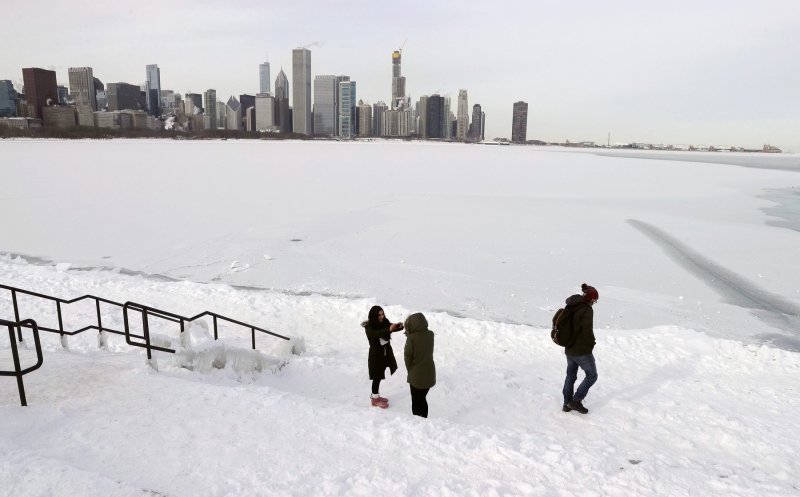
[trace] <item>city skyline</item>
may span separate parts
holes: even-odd
[[[90,12],[89,27],[76,30],[65,20],[75,15],[68,5],[44,1],[28,9],[11,10],[8,32],[13,39],[29,39],[0,59],[0,77],[21,84],[23,67],[54,68],[60,85],[68,84],[67,67],[91,67],[102,82],[144,84],[144,66],[157,63],[161,73],[161,87],[185,94],[215,88],[220,99],[259,92],[258,66],[267,50],[272,71],[284,70],[292,83],[292,50],[304,45],[313,51],[312,81],[317,74],[348,74],[358,82],[358,98],[372,104],[392,101],[392,52],[403,46],[403,76],[407,78],[405,92],[415,103],[423,94],[449,97],[456,108],[459,88],[468,90],[470,106],[479,102],[486,116],[486,138],[511,137],[512,107],[517,100],[529,102],[527,139],[607,142],[628,142],[760,145],[768,142],[787,150],[800,151],[800,77],[795,66],[800,45],[800,11],[792,2],[774,0],[752,5],[742,2],[673,2],[669,6],[645,6],[624,0],[605,3],[576,2],[570,6],[515,2],[493,9],[477,2],[445,2],[427,6],[426,22],[410,22],[423,4],[411,1],[399,17],[395,6],[350,1],[348,9],[371,21],[364,30],[338,30],[344,15],[332,6],[307,2],[265,6],[250,2],[236,2],[223,8],[211,2],[192,4],[196,22],[174,25],[186,7],[158,4],[163,16],[146,16],[149,1],[122,17]],[[40,12],[35,41],[26,17]],[[222,16],[235,22],[221,30],[208,21]],[[469,27],[475,27],[475,37],[461,35]],[[110,36],[125,31],[132,36]],[[316,15],[307,16],[312,4]]]

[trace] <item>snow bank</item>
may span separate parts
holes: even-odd
[[[146,366],[143,350],[127,347],[119,337],[111,336],[109,351],[99,350],[93,337],[70,339],[70,351],[61,350],[57,335],[46,335],[44,367],[25,378],[30,408],[19,408],[14,379],[0,377],[0,483],[9,496],[73,495],[333,496],[386,494],[402,496],[571,495],[652,495],[790,496],[800,487],[799,434],[791,413],[800,408],[797,393],[800,353],[715,338],[675,324],[635,330],[599,329],[596,353],[600,378],[587,399],[590,415],[560,412],[564,359],[544,328],[452,316],[448,313],[425,311],[436,338],[438,382],[429,395],[430,419],[412,417],[404,367],[383,382],[381,392],[392,404],[386,411],[368,406],[367,343],[359,324],[374,300],[235,289],[225,285],[161,281],[103,271],[64,270],[0,259],[0,282],[57,295],[99,294],[116,299],[132,298],[188,315],[204,307],[302,338],[305,350],[297,356],[283,340],[261,340],[258,352],[245,350],[248,337],[232,328],[221,328],[222,341],[214,342],[204,325],[195,325],[182,337],[166,328],[156,333],[184,348],[176,355],[158,353],[159,371]],[[387,317],[397,322],[416,309],[384,304]],[[21,302],[26,316],[50,311],[31,302]],[[398,333],[392,342],[400,360],[405,337]],[[8,344],[0,342],[0,359],[9,356]],[[80,311],[67,312],[68,322],[79,321]],[[1,296],[0,308],[7,317],[8,297]]]

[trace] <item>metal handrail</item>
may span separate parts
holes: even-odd
[[[128,344],[134,346],[148,348],[148,359],[151,359],[151,350],[175,353],[173,349],[151,345],[149,337],[149,323],[148,319],[150,315],[180,324],[181,332],[185,331],[185,323],[194,321],[205,316],[213,317],[214,340],[218,340],[218,319],[252,329],[252,348],[255,349],[255,335],[256,331],[286,340],[290,338],[256,326],[210,311],[205,311],[192,317],[188,317],[142,304],[131,302],[122,303],[89,294],[69,300],[2,284],[0,284],[0,289],[5,289],[11,292],[15,320],[20,322],[20,317],[17,294],[23,294],[55,302],[59,325],[58,329],[40,326],[39,330],[61,334],[62,346],[66,348],[66,336],[76,335],[90,329],[98,330],[101,337],[101,348],[104,344],[103,331],[125,336]],[[64,330],[61,308],[61,304],[72,304],[89,298],[95,302],[97,323],[72,331]],[[125,330],[117,330],[103,326],[100,307],[100,303],[118,307],[123,311]],[[127,315],[127,309],[137,310],[143,313],[143,332],[140,336],[131,332]],[[144,340],[145,344],[133,342],[130,337]],[[18,326],[18,340],[22,342],[22,332]]]
[[[146,348],[148,359],[151,359],[151,349],[164,352],[175,353],[174,349],[152,345],[150,340],[149,325],[149,316],[153,315],[164,319],[180,322],[181,332],[184,332],[185,324],[207,316],[212,317],[213,324],[214,340],[218,340],[218,320],[226,321],[250,329],[252,350],[256,350],[256,331],[289,341],[290,338],[260,327],[239,321],[211,311],[205,311],[191,317],[184,316],[128,300],[123,306],[124,325],[126,341],[129,345]],[[135,342],[130,339],[128,309],[141,312],[142,316],[143,337],[136,336],[145,340],[144,344]]]
[[[0,376],[15,376],[17,380],[18,390],[22,407],[27,405],[23,381],[23,376],[28,373],[40,368],[43,362],[43,357],[39,334],[39,328],[34,320],[28,319],[21,321],[9,321],[0,319],[0,326],[7,326],[8,328],[14,366],[14,371],[0,371]],[[27,327],[32,328],[37,356],[37,362],[33,366],[23,369],[21,367],[17,343],[14,338],[14,330],[16,327],[20,334],[23,327]]]

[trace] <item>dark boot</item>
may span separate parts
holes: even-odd
[[[575,400],[571,400],[567,405],[569,409],[578,411],[578,412],[582,414],[586,414],[590,411],[582,405],[581,401]]]
[[[570,412],[572,409],[566,404],[565,403],[562,407],[562,411],[565,412]]]

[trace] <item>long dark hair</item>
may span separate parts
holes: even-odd
[[[376,305],[370,308],[368,315],[368,325],[376,326],[380,324],[378,316],[379,312],[384,311],[381,307]],[[385,321],[387,319],[384,317]]]

